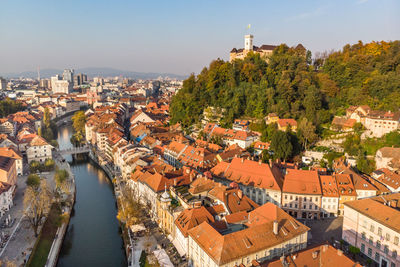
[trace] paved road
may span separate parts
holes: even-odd
[[[306,221],[306,225],[311,228],[311,238],[310,243],[314,244],[327,242],[327,241],[331,242],[333,237],[334,240],[341,240],[342,233],[343,217],[339,217],[335,218],[331,218],[322,220],[310,220]]]
[[[26,218],[24,216],[24,209],[23,200],[26,187],[27,174],[23,176],[19,176],[17,180],[17,190],[14,199],[14,204],[11,208],[0,220],[2,222],[5,220],[6,216],[10,215],[12,219],[16,219],[13,227],[9,228],[1,229],[4,233],[10,235],[10,238],[5,247],[0,250],[0,257],[1,259],[13,261],[18,266],[23,265],[24,261],[31,252],[36,240],[34,232]],[[53,178],[54,172],[39,174],[46,179],[50,187],[53,187],[55,183]]]

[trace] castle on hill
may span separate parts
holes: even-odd
[[[250,34],[244,36],[244,43],[245,44],[244,48],[240,48],[240,49],[233,48],[230,53],[230,62],[231,62],[236,59],[244,59],[249,52],[252,51],[252,52],[260,54],[260,56],[265,58],[272,54],[273,50],[278,46],[272,45],[263,45],[259,47],[253,45],[253,40],[254,36]]]

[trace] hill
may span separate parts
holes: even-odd
[[[250,53],[244,60],[236,60],[231,63],[219,59],[212,61],[208,68],[204,68],[197,76],[193,74],[183,82],[183,88],[173,97],[171,105],[171,123],[181,122],[184,126],[188,126],[199,121],[204,109],[208,106],[224,108],[225,112],[222,124],[228,125],[236,118],[244,116],[262,118],[271,112],[275,112],[281,117],[289,117],[297,119],[306,118],[317,126],[331,121],[332,115],[342,113],[349,105],[367,104],[374,108],[386,108],[393,111],[400,109],[400,41],[392,42],[374,42],[367,44],[360,43],[353,45],[347,45],[340,51],[312,60],[311,53],[301,45],[291,48],[284,44],[277,47],[273,52],[267,63],[256,54]]]

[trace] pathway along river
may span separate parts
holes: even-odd
[[[87,159],[87,160],[76,162],[72,162],[72,156],[68,160],[71,166],[71,169],[75,176],[76,188],[76,201],[70,222],[62,247],[57,266],[59,267],[92,266],[100,267],[104,266],[111,267],[127,266],[126,260],[123,248],[123,243],[122,238],[119,233],[119,225],[116,217],[117,211],[115,199],[111,182],[103,171]],[[71,126],[63,126],[59,128],[58,139],[60,149],[71,148],[70,139],[73,130]]]

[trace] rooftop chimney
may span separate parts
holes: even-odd
[[[242,200],[243,194],[241,190],[238,190],[237,194],[240,200],[241,198]]]
[[[241,163],[244,163],[244,158],[241,158]]]
[[[318,255],[318,251],[313,251],[312,254],[312,258],[315,259],[316,259]]]
[[[262,160],[259,160],[258,164],[259,163],[260,166],[262,164]]]
[[[326,252],[329,246],[328,244],[324,244],[323,247],[323,252]]]
[[[175,177],[174,182],[174,186],[177,186],[177,179]]]
[[[278,221],[276,220],[274,220],[273,225],[273,233],[276,235],[278,235]]]

